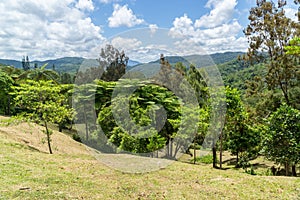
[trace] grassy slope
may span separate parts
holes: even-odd
[[[0,199],[121,199],[300,199],[300,178],[283,177],[252,176],[232,169],[223,171],[212,169],[210,165],[194,165],[185,163],[177,162],[162,170],[143,174],[127,174],[108,168],[94,159],[81,144],[75,142],[57,132],[53,133],[55,151],[53,155],[46,154],[43,149],[46,145],[36,141],[31,143],[30,137],[43,137],[40,127],[21,124],[21,125],[10,127],[0,127]],[[22,135],[27,138],[25,142],[21,138]],[[63,143],[56,140],[63,140]]]

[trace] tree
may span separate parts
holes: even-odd
[[[292,57],[284,52],[284,48],[299,29],[299,24],[286,17],[285,12],[283,8],[285,4],[284,1],[279,1],[278,6],[272,1],[258,0],[256,7],[251,8],[249,17],[250,23],[244,31],[245,35],[248,37],[249,45],[247,56],[251,61],[264,61],[267,68],[267,72],[265,79],[269,89],[280,89],[283,95],[285,101],[289,106],[291,103],[291,99],[290,90],[293,86],[294,80],[297,79],[296,75],[298,70],[293,61]]]
[[[200,107],[206,106],[208,103],[209,93],[207,83],[204,76],[205,72],[204,70],[198,69],[193,65],[191,65],[187,73],[187,79],[188,81],[195,91],[197,98]]]
[[[236,166],[239,166],[239,155],[246,151],[251,154],[253,150],[258,144],[260,140],[258,139],[260,138],[254,126],[251,126],[249,123],[248,114],[245,109],[241,99],[241,96],[238,90],[234,88],[226,87],[226,100],[227,106],[226,121],[224,129],[225,134],[226,146],[231,152],[234,155],[236,155]],[[222,154],[220,152],[220,166],[222,160],[221,158]]]
[[[12,66],[3,66],[5,67],[1,67],[1,71],[5,72],[8,76],[9,76],[15,81],[17,81],[18,80],[20,75],[21,75],[23,71],[20,69],[16,68]]]
[[[267,158],[273,160],[277,163],[284,164],[286,171],[287,176],[289,172],[289,166],[292,165],[292,172],[293,176],[296,176],[296,166],[300,159],[299,154],[300,156],[300,111],[289,106],[285,104],[279,108],[268,118],[268,122],[264,139],[263,143],[264,147],[264,151]]]
[[[104,49],[103,47],[101,50],[99,59],[97,59],[102,69],[105,70],[101,78],[102,80],[109,81],[116,81],[120,79],[125,73],[129,58],[125,55],[124,51],[120,51],[112,46],[112,45],[107,44]]]
[[[13,86],[14,82],[12,78],[5,73],[0,70],[0,89],[1,87],[0,94],[0,113],[2,113],[2,112],[7,115],[10,115],[11,107],[11,97],[9,93],[11,92],[11,87]]]
[[[89,141],[89,129],[91,122],[95,124],[96,123],[96,119],[91,119],[93,116],[93,110],[95,109],[93,103],[95,101],[95,97],[96,85],[91,83],[90,84],[86,84],[76,85],[75,86],[73,94],[73,106],[76,110],[77,111],[76,120],[77,123],[84,123],[85,125],[85,141]]]
[[[25,59],[25,57],[23,57],[22,62],[22,66],[24,71],[26,71],[30,69],[30,63],[29,58],[27,55]]]
[[[46,81],[50,80],[56,83],[58,83],[60,78],[58,73],[52,70],[47,70],[46,68],[47,64],[44,65],[39,68],[40,67],[38,67],[31,70],[27,70],[20,75],[19,78],[20,79],[28,79],[32,80],[37,81],[43,80]]]
[[[71,74],[67,73],[68,72],[63,72],[65,73],[60,74],[60,83],[63,84],[72,84],[73,82]]]
[[[67,118],[72,118],[73,114],[73,110],[69,107],[66,101],[67,100],[61,92],[63,88],[58,85],[53,83],[53,81],[38,81],[27,80],[26,83],[22,83],[18,86],[13,86],[14,92],[11,94],[16,95],[14,99],[18,107],[24,111],[20,115],[36,122],[42,122],[45,127],[45,131],[47,138],[47,142],[50,154],[52,154],[51,143],[51,131],[48,127],[48,122],[56,123],[59,124]]]

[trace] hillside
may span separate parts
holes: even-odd
[[[63,58],[41,61],[30,61],[31,68],[33,68],[35,64],[40,67],[41,66],[42,66],[47,63],[46,69],[52,69],[54,65],[56,71],[61,72],[76,73],[77,71],[83,63],[87,64],[87,62],[89,66],[98,66],[99,64],[97,60],[95,59],[87,59],[80,57],[63,57]],[[22,68],[22,63],[21,61],[5,59],[0,59],[0,64],[4,65],[13,66],[17,68]],[[139,62],[131,60],[130,59],[127,66],[132,67],[138,64],[139,64]]]
[[[226,52],[224,53],[218,53],[206,55],[197,55],[179,56],[166,56],[166,58],[171,65],[173,65],[179,62],[181,62],[186,65],[188,66],[191,64],[197,64],[197,67],[202,67],[209,66],[213,64],[220,64],[224,63],[237,59],[238,56],[244,54],[243,52]],[[160,62],[159,58],[158,60],[149,63],[160,63]]]
[[[30,61],[31,68],[33,68],[36,63],[39,66],[41,66],[47,63],[48,63],[47,67],[46,68],[51,70],[54,64],[56,70],[60,72],[68,72],[73,73],[77,71],[81,64],[84,60],[84,58],[76,57],[65,57],[63,58],[55,59],[51,60],[39,61]],[[3,64],[16,67],[17,68],[22,68],[22,63],[20,59],[20,61],[14,60],[4,59],[0,59],[0,63]]]
[[[177,56],[170,56],[166,59],[173,65],[178,62],[183,62],[187,67],[192,63],[197,63],[197,67],[201,67],[213,64],[211,63],[218,64],[228,62],[237,58],[238,55],[242,54],[242,52],[228,52],[224,53],[219,53],[208,55],[194,55],[181,57]],[[98,62],[94,59],[87,59],[80,57],[63,57],[63,58],[41,61],[35,60],[37,61],[29,61],[32,69],[36,63],[37,66],[41,66],[45,64],[48,64],[46,68],[49,69],[55,68],[58,72],[62,72],[75,73],[79,68],[83,62],[88,62],[90,66],[97,66]],[[22,63],[20,59],[20,61],[7,59],[0,59],[0,64],[6,65],[13,66],[17,68],[22,68]],[[128,70],[130,70],[137,66],[145,64],[133,60],[129,60],[128,65]],[[147,64],[159,63],[159,59]]]
[[[261,76],[263,77],[266,73],[266,69],[263,64],[258,64],[246,66],[245,67],[242,63],[235,59],[228,62],[217,65],[223,79],[225,85],[231,86],[232,87],[237,88],[243,93],[245,92],[246,88],[246,83],[247,81],[251,81],[256,76]]]
[[[46,144],[42,143],[43,134],[41,131],[42,127],[31,124],[24,123],[7,127],[0,126],[0,156],[1,160],[0,171],[1,176],[0,183],[0,199],[296,199],[300,199],[300,179],[291,177],[252,176],[237,170],[218,170],[214,169],[209,165],[194,165],[180,162],[176,162],[162,170],[152,172],[143,174],[129,174],[120,172],[107,167],[102,164],[89,154],[84,146],[74,141],[65,135],[54,131],[53,136],[54,155],[46,154]]]

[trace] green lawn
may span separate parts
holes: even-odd
[[[129,174],[114,170],[104,165],[98,161],[92,156],[86,153],[86,149],[81,145],[77,144],[73,144],[72,148],[78,148],[78,152],[73,150],[69,153],[62,152],[58,152],[52,155],[37,150],[11,138],[10,135],[0,132],[0,199],[171,199],[269,199],[300,199],[300,178],[288,177],[256,176],[249,175],[239,170],[232,169],[224,170],[217,170],[212,168],[211,165],[196,165],[180,162],[175,162],[166,168],[161,170],[148,173],[138,174]]]

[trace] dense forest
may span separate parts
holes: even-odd
[[[150,157],[165,158],[177,160],[182,153],[190,153],[191,149],[211,148],[213,168],[222,168],[222,152],[227,151],[236,156],[235,165],[239,168],[246,168],[250,166],[250,161],[261,155],[285,168],[285,175],[298,176],[300,161],[300,66],[299,59],[300,51],[299,12],[297,22],[291,20],[285,14],[283,4],[266,1],[257,1],[257,6],[250,10],[249,25],[243,30],[249,42],[248,51],[230,59],[226,58],[229,54],[221,54],[216,66],[200,66],[162,56],[154,63],[159,69],[151,79],[147,79],[132,67],[128,67],[129,58],[111,44],[102,49],[94,67],[76,70],[67,64],[62,72],[54,64],[36,63],[33,67],[28,58],[23,58],[22,69],[2,64],[0,68],[0,114],[33,121],[44,126],[50,155],[55,152],[51,147],[51,130],[48,124],[56,124],[60,130],[84,127],[77,133],[72,135],[74,139],[105,153],[116,153],[125,152]],[[209,72],[217,67],[225,85],[211,86]],[[278,173],[274,167],[273,174]],[[194,163],[198,157],[193,157]]]

